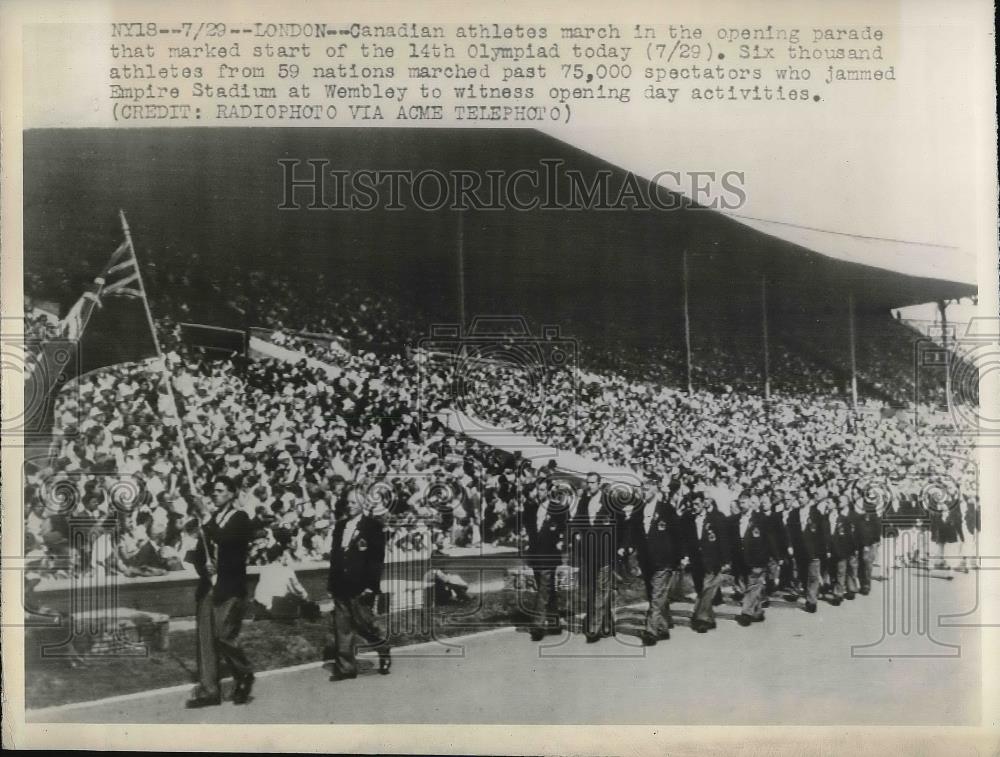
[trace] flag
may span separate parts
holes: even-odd
[[[64,338],[76,343],[80,374],[113,364],[142,360],[158,353],[146,311],[146,297],[133,245],[127,238],[116,249],[91,286],[70,309],[61,322]]]
[[[92,284],[73,305],[60,322],[60,334],[56,337],[47,337],[36,344],[25,344],[31,358],[26,360],[25,381],[25,406],[23,430],[26,435],[41,439],[49,436],[54,424],[53,413],[56,399],[69,381],[89,371],[117,363],[144,359],[157,353],[146,310],[145,296],[133,247],[126,233],[126,240],[119,245]]]
[[[85,292],[61,321],[64,336],[73,341],[79,340],[95,308],[101,307],[101,298],[114,295],[120,296],[139,297],[143,296],[137,263],[131,244],[127,241],[121,244],[112,256],[89,290]]]
[[[144,296],[141,285],[137,263],[131,243],[126,241],[116,250],[100,278],[104,280],[103,295],[107,296],[114,295],[136,297]]]

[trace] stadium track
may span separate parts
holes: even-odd
[[[720,607],[719,629],[706,635],[695,634],[685,625],[691,604],[674,604],[675,627],[672,640],[644,649],[632,635],[643,608],[620,610],[621,638],[588,645],[580,635],[548,638],[544,658],[527,634],[508,626],[449,640],[450,650],[431,643],[395,650],[392,674],[386,678],[369,669],[352,681],[333,682],[319,663],[260,673],[249,705],[184,710],[189,686],[26,712],[28,722],[149,723],[396,723],[775,724],[802,725],[853,724],[975,725],[980,722],[981,646],[996,641],[997,629],[976,629],[976,602],[979,574],[955,574],[955,581],[940,580],[940,572],[917,585],[928,589],[932,642],[924,638],[886,638],[880,650],[894,657],[852,657],[851,645],[871,644],[883,637],[883,605],[887,585],[901,588],[903,571],[895,570],[890,583],[876,581],[871,594],[834,608],[823,602],[815,616],[778,599],[767,612],[767,622],[742,629],[732,619],[737,611],[730,603]],[[896,657],[914,650],[949,656]]]

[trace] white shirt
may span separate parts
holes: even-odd
[[[646,503],[643,513],[643,525],[644,531],[648,533],[655,515],[658,500],[654,498],[654,499]]]
[[[114,573],[116,551],[116,547],[110,534],[104,532],[94,541],[91,550],[91,567],[94,571],[96,575],[102,575]]]
[[[360,514],[347,521],[342,535],[341,546],[342,548],[346,548],[357,529],[361,516]]]
[[[703,529],[706,518],[705,514],[697,514],[696,517],[696,521],[697,531],[699,539],[702,537]]]
[[[146,483],[146,488],[150,495],[155,498],[157,494],[158,494],[166,489],[165,485],[161,479],[155,475],[149,478]]]
[[[291,567],[276,563],[266,565],[261,568],[257,585],[254,594],[254,599],[266,607],[270,607],[274,598],[284,597],[290,595],[303,597],[307,596]]]
[[[741,515],[740,520],[740,533],[741,537],[746,535],[752,515],[753,514],[748,512]]]
[[[546,501],[539,504],[538,510],[536,516],[536,530],[541,530],[542,525],[544,521],[547,516],[547,510],[548,506]]]
[[[585,493],[584,497],[588,497],[587,504],[587,510],[588,518],[592,524],[595,520],[601,508],[601,493],[599,489],[598,491],[591,495]]]

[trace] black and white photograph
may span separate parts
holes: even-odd
[[[996,745],[995,471],[997,350],[995,206],[995,117],[970,67],[984,40],[966,41],[968,13],[938,33],[854,9],[840,22],[732,8],[673,26],[670,13],[602,11],[610,24],[573,27],[530,18],[436,26],[398,11],[393,23],[368,23],[361,9],[287,10],[280,24],[201,24],[110,23],[110,58],[76,64],[60,25],[23,27],[24,118],[18,136],[17,248],[4,247],[4,697],[15,665],[25,728],[183,726],[174,749],[199,749],[199,727],[233,727],[236,740],[263,727],[411,726],[756,727],[963,729]],[[669,744],[487,742],[472,750],[440,741],[436,749],[504,753],[666,753]],[[73,80],[109,99],[115,123],[67,122]],[[359,736],[330,751],[404,751]],[[813,73],[791,84],[771,69],[789,61]],[[182,112],[184,98],[158,89],[193,86],[194,117]],[[230,742],[229,749],[274,751],[284,742],[274,741]],[[255,84],[256,66],[274,66],[279,88]],[[146,40],[171,33],[170,63]],[[903,753],[948,751],[944,743],[914,742]],[[820,752],[861,751],[860,735]],[[98,87],[82,83],[91,67],[111,76]],[[44,77],[35,69],[47,49],[58,63]],[[11,412],[9,382],[16,380],[24,401]],[[8,635],[17,634],[21,659],[8,659]],[[306,103],[310,88],[327,90],[321,106]]]

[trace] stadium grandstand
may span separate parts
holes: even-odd
[[[879,476],[893,482],[887,508],[922,509],[929,482],[956,481],[952,506],[974,525],[979,507],[974,465],[926,428],[949,422],[946,360],[919,361],[924,336],[892,316],[893,308],[974,296],[976,287],[840,259],[690,202],[676,212],[625,211],[283,211],[281,158],[312,156],[316,143],[300,130],[226,130],[223,134],[176,131],[159,141],[82,130],[25,133],[24,153],[36,168],[25,180],[25,293],[34,301],[58,302],[63,319],[121,241],[118,210],[125,205],[172,389],[165,393],[148,345],[140,345],[144,314],[101,307],[86,328],[98,341],[78,341],[79,375],[45,386],[45,421],[54,431],[26,468],[27,556],[50,578],[88,570],[149,577],[180,570],[197,534],[190,503],[218,473],[238,478],[241,504],[267,524],[252,550],[251,562],[324,560],[344,485],[375,486],[395,517],[391,543],[402,552],[520,544],[517,503],[537,478],[557,467],[490,443],[488,435],[464,433],[444,420],[451,411],[594,464],[663,478],[665,494],[678,503],[721,485],[774,497],[864,496],[857,483]],[[610,170],[613,186],[623,172],[536,131],[337,130],[324,152],[340,168],[493,170],[557,159],[583,172]],[[114,564],[101,563],[70,539],[69,521],[117,522]],[[67,338],[62,322],[28,302],[25,332],[38,349]],[[122,194],[123,176],[142,171],[143,192]],[[205,345],[203,329],[230,330],[241,337],[227,349],[221,331]],[[193,175],[218,187],[184,192]]]

